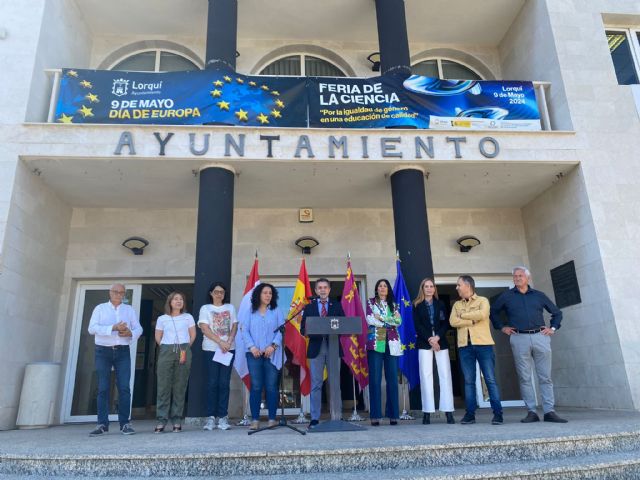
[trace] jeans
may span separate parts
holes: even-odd
[[[487,387],[490,399],[490,403],[494,414],[502,414],[502,409],[499,390],[495,376],[495,355],[493,345],[467,345],[469,346],[459,348],[458,352],[465,381],[465,397],[466,411],[470,414],[474,414],[477,408],[476,393],[476,360],[479,365]]]
[[[166,424],[169,419],[176,425],[181,424],[184,417],[185,398],[189,377],[192,355],[190,345],[187,343],[180,345],[180,349],[186,352],[186,363],[180,365],[179,358],[179,351],[175,345],[170,345],[164,344],[159,346],[159,352],[157,366],[157,403],[156,408],[157,418],[159,423]]]
[[[98,419],[98,423],[108,428],[109,424],[109,411],[111,371],[112,367],[115,369],[116,379],[116,384],[118,392],[118,417],[120,428],[129,423],[131,395],[130,389],[131,367],[130,351],[129,346],[119,346],[116,348],[106,347],[95,345],[95,364],[98,380],[97,405]]]
[[[246,353],[247,363],[251,381],[251,385],[249,401],[252,418],[254,421],[258,421],[260,416],[260,406],[263,387],[266,391],[266,398],[268,410],[268,416],[269,420],[275,420],[279,400],[278,379],[278,369],[272,364],[270,359],[262,356],[256,359],[251,353]]]
[[[384,367],[386,386],[386,399],[385,416],[391,419],[399,419],[398,374],[398,357],[390,355],[387,344],[385,353],[381,353],[371,350],[367,350],[370,378],[369,388],[370,400],[370,418],[373,420],[378,420],[382,418],[381,405],[381,389],[382,371]]]
[[[233,360],[229,366],[213,361],[214,351],[202,351],[205,365],[205,371],[207,375],[207,380],[205,393],[206,397],[206,406],[207,416],[221,418],[228,416],[228,407],[230,392],[230,382]],[[231,353],[236,353],[232,349]]]

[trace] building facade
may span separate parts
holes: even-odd
[[[61,374],[53,411],[54,423],[89,420],[95,413],[93,362],[86,327],[91,306],[103,300],[110,283],[122,280],[151,337],[140,341],[135,358],[134,417],[149,415],[154,405],[152,324],[167,293],[176,287],[187,291],[195,307],[203,303],[203,287],[213,276],[230,282],[232,303],[238,304],[257,249],[262,277],[282,287],[283,299],[297,276],[301,254],[294,241],[305,235],[320,241],[306,260],[310,276],[343,280],[348,252],[364,298],[371,295],[377,278],[395,279],[395,253],[399,249],[412,293],[417,278],[434,272],[442,294],[453,298],[457,274],[473,274],[483,294],[492,297],[509,286],[513,265],[529,265],[535,286],[555,298],[550,271],[573,261],[581,302],[563,308],[563,327],[554,338],[553,376],[558,406],[640,409],[640,310],[633,297],[640,284],[633,268],[640,263],[640,249],[633,238],[640,229],[640,183],[636,170],[640,164],[640,3],[636,0],[499,0],[446,2],[389,0],[261,1],[152,0],[99,2],[91,0],[6,0],[0,3],[0,80],[3,101],[0,112],[0,356],[5,366],[0,373],[0,430],[15,427],[25,365],[43,360],[61,363]],[[201,69],[210,61],[232,62],[241,74],[371,77],[375,51],[382,53],[382,70],[398,66],[441,78],[534,80],[544,126],[540,132],[273,128],[261,127],[62,124],[52,116],[60,68],[161,71]],[[504,397],[517,404],[519,396],[508,349],[496,333]],[[121,243],[133,235],[150,241],[143,255],[133,256]],[[189,416],[202,416],[197,382],[191,377]],[[314,147],[314,159],[295,156],[299,136],[306,135]],[[231,414],[242,414],[241,383],[234,375]],[[243,157],[229,150],[225,137],[247,135]],[[462,253],[455,239],[473,234],[482,244]],[[420,154],[415,138],[433,137],[433,156]],[[349,153],[331,151],[329,137],[347,137]],[[299,222],[300,208],[313,208],[313,223]],[[193,139],[199,144],[210,134],[209,151],[194,153]],[[393,137],[397,155],[389,156],[381,144]],[[486,155],[486,137],[500,146],[495,155]],[[260,136],[280,136],[271,148]],[[399,215],[396,201],[413,206]],[[362,151],[362,136],[368,137],[368,151]],[[299,408],[301,399],[293,398],[291,408]]]

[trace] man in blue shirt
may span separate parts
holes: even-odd
[[[540,420],[536,412],[536,397],[532,380],[532,370],[535,366],[543,404],[544,422],[564,423],[568,421],[561,418],[555,413],[555,403],[551,373],[552,358],[551,345],[551,338],[560,327],[562,312],[545,294],[530,287],[530,272],[526,267],[518,266],[513,269],[514,287],[500,295],[491,308],[490,318],[494,328],[498,329],[510,337],[510,343],[519,380],[521,394],[528,410],[527,416],[520,421],[524,423],[532,423]],[[551,314],[550,326],[546,325],[543,316],[543,309]],[[507,317],[507,324],[503,325],[499,315],[504,310]]]

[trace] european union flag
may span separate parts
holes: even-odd
[[[404,354],[399,358],[399,364],[401,372],[407,378],[411,390],[419,385],[419,365],[417,343],[417,337],[413,321],[411,300],[402,273],[399,258],[396,262],[397,270],[397,277],[393,288],[395,297],[402,320],[402,322],[398,330]]]

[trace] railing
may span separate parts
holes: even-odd
[[[551,87],[551,82],[535,81],[533,82],[536,95],[536,97],[541,119],[542,130],[547,131],[552,130],[549,112],[547,94]]]
[[[552,131],[550,120],[547,95],[551,86],[551,82],[537,81],[533,81],[536,97],[541,119],[542,131]],[[48,77],[52,78],[52,85],[50,101],[47,120],[48,123],[55,123],[55,111],[59,93],[59,88],[62,69],[46,69],[45,72]]]

